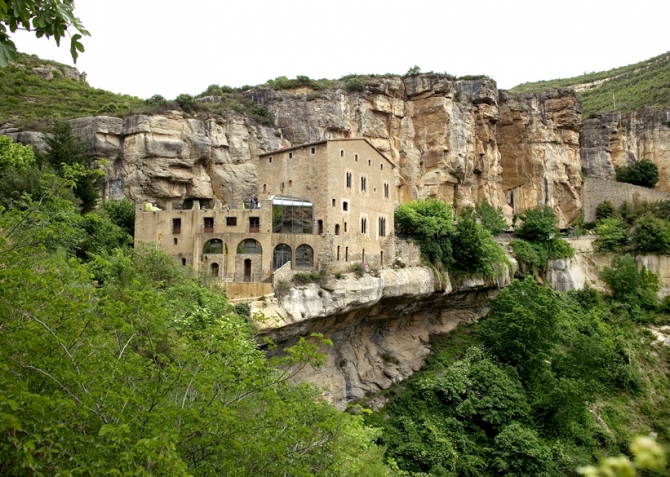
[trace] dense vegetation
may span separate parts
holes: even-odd
[[[508,262],[503,250],[494,240],[491,233],[484,225],[491,227],[496,232],[500,234],[503,220],[501,210],[495,211],[488,205],[477,209],[465,208],[458,217],[454,217],[452,207],[439,199],[426,199],[402,204],[397,207],[395,213],[395,228],[401,233],[410,234],[411,238],[418,244],[425,259],[439,271],[450,270],[456,278],[460,275],[477,276],[491,279],[503,275]],[[483,213],[485,220],[481,219]]]
[[[608,201],[599,204],[596,211],[596,218],[595,231],[598,237],[594,244],[596,250],[602,252],[609,252],[643,254],[670,254],[670,201],[649,202],[636,199],[631,203],[626,201],[617,209]]]
[[[654,163],[646,159],[642,159],[629,166],[617,166],[616,171],[616,181],[628,183],[649,188],[654,188],[658,182],[659,178],[658,166]]]
[[[583,105],[584,117],[594,117],[598,114],[615,110],[626,112],[652,106],[670,106],[670,54],[665,54],[634,64],[602,72],[594,72],[571,78],[525,83],[514,87],[511,91],[517,93],[538,92],[556,88],[565,88],[573,86],[603,80],[607,80],[599,86],[576,94]]]
[[[559,236],[559,230],[557,226],[558,219],[549,206],[545,206],[541,208],[529,210],[519,216],[522,221],[521,225],[516,228],[516,233],[519,238],[513,240],[510,244],[519,266],[516,275],[522,277],[528,274],[534,275],[545,268],[549,260],[568,258],[574,256],[574,251],[570,244]]]
[[[5,475],[369,475],[382,476],[388,473],[381,461],[383,451],[373,443],[377,431],[362,424],[362,418],[339,412],[319,400],[316,388],[287,385],[288,374],[276,365],[298,364],[318,366],[322,358],[317,349],[329,344],[318,337],[305,339],[271,364],[254,342],[253,329],[243,316],[248,310],[230,305],[223,294],[192,277],[170,257],[151,246],[130,249],[134,207],[126,202],[106,204],[90,213],[80,213],[80,201],[71,190],[87,172],[81,164],[63,165],[58,171],[34,159],[31,149],[0,143],[0,183],[9,193],[0,210],[0,436],[0,474]]]
[[[426,367],[403,384],[384,392],[390,400],[385,407],[367,418],[367,422],[384,429],[379,442],[387,447],[387,455],[411,476],[529,476],[540,477],[574,475],[578,467],[594,463],[601,457],[629,453],[628,443],[635,433],[657,433],[659,441],[667,445],[670,441],[670,349],[650,345],[652,338],[643,323],[668,323],[668,317],[657,312],[653,283],[627,258],[614,263],[604,278],[618,290],[615,283],[626,283],[630,293],[605,296],[591,288],[563,294],[539,285],[530,276],[501,291],[491,304],[489,315],[477,324],[462,328],[434,342]],[[667,470],[643,475],[670,475]],[[628,472],[604,475],[634,475]],[[652,299],[647,303],[641,296]]]

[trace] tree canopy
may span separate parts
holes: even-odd
[[[9,34],[21,29],[34,33],[39,38],[44,37],[55,40],[56,44],[60,46],[60,42],[66,35],[70,35],[70,51],[75,64],[79,53],[84,51],[83,45],[80,41],[83,36],[91,36],[81,22],[74,14],[75,0],[0,0],[0,67],[5,67],[11,62],[16,61],[16,47]],[[70,27],[78,33],[72,34]]]

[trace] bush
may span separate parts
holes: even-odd
[[[526,273],[534,274],[542,270],[546,267],[548,260],[554,260],[566,258],[571,258],[574,254],[574,250],[570,243],[560,238],[553,238],[552,240],[541,242],[532,242],[524,240],[516,239],[510,243],[515,257],[520,266],[518,272],[519,276],[525,276]]]
[[[550,207],[546,205],[540,208],[529,210],[520,216],[524,223],[515,231],[520,238],[530,241],[547,241],[553,238],[559,231],[557,227],[558,219]]]
[[[312,271],[305,273],[297,273],[293,276],[292,280],[294,284],[299,285],[305,285],[309,283],[313,283],[322,284],[326,279],[326,275],[325,271]]]
[[[186,94],[181,94],[176,97],[175,101],[184,112],[190,113],[194,109],[195,105],[195,101],[192,95]]]
[[[609,217],[601,220],[596,227],[595,231],[598,236],[594,243],[594,249],[598,252],[616,252],[622,250],[626,244],[628,239],[628,231],[625,225],[620,219]]]
[[[433,264],[441,264],[448,267],[453,263],[452,250],[450,238],[454,230],[452,208],[443,201],[435,199],[421,199],[416,201],[402,204],[395,210],[395,219],[396,229],[400,232],[412,234],[421,249],[423,255]]]
[[[134,236],[135,212],[135,208],[134,204],[124,197],[121,201],[116,201],[112,200],[106,201],[100,206],[100,212],[108,217],[113,223],[126,231],[131,237]]]
[[[497,236],[504,232],[507,227],[507,223],[504,217],[501,206],[495,209],[489,204],[487,200],[484,201],[476,206],[476,213],[481,221],[481,225],[493,235]]]
[[[635,221],[631,239],[632,244],[635,252],[643,254],[647,253],[656,254],[668,254],[670,251],[670,230],[666,222],[650,215],[644,215]]]
[[[249,304],[245,302],[241,302],[234,305],[234,310],[236,314],[244,318],[249,318],[251,315],[251,308]]]
[[[649,160],[643,159],[630,166],[621,166],[616,168],[616,181],[628,183],[654,189],[659,179],[658,166]]]
[[[609,200],[602,202],[597,206],[596,211],[596,221],[600,221],[604,219],[612,217],[615,213],[615,209],[612,203]]]
[[[503,266],[509,263],[503,249],[494,240],[491,234],[475,221],[474,210],[466,209],[459,218],[456,228],[451,240],[454,262],[453,267],[470,275],[476,275],[491,279],[501,275],[503,271]]]
[[[656,294],[660,288],[658,277],[644,267],[639,271],[635,260],[629,255],[613,257],[612,261],[610,266],[603,269],[601,273],[601,277],[608,286],[612,292],[612,297],[617,301],[634,305],[639,305],[649,309],[654,309],[658,307],[658,300]]]
[[[369,271],[366,263],[364,262],[360,262],[356,263],[351,264],[351,271],[359,278],[363,277],[363,275]]]

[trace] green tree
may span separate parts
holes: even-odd
[[[87,146],[73,133],[69,122],[58,122],[54,127],[52,135],[43,137],[47,145],[43,160],[61,174],[63,173],[63,165],[73,166],[71,165],[78,164],[89,170],[85,175],[79,176],[76,180],[74,192],[76,196],[81,202],[81,208],[83,213],[93,210],[98,200],[103,177],[102,171],[90,169],[93,159],[89,152]]]
[[[134,236],[135,214],[135,205],[127,199],[125,198],[119,201],[109,200],[102,203],[99,212],[107,217],[116,225],[123,229],[132,237]]]
[[[654,188],[658,182],[659,178],[658,166],[652,162],[646,159],[643,159],[630,166],[620,166],[616,168],[616,180],[620,182],[624,182],[649,188]]]
[[[493,235],[497,236],[504,232],[507,227],[507,223],[504,217],[501,206],[495,209],[489,204],[487,200],[484,201],[476,206],[476,213],[481,221],[481,225]]]
[[[454,218],[452,208],[443,201],[435,199],[421,199],[416,201],[405,203],[398,206],[395,212],[395,219],[396,229],[402,233],[412,234],[420,246],[423,254],[434,264],[442,264],[448,267],[453,263],[452,250],[450,238],[454,230],[453,222]]]
[[[598,237],[594,243],[595,250],[599,252],[616,252],[621,250],[627,244],[628,238],[628,230],[624,223],[620,219],[612,217],[608,217],[600,220],[595,229],[595,231]]]
[[[596,210],[596,221],[600,221],[604,219],[612,217],[615,213],[615,209],[612,203],[608,200],[598,203]]]
[[[539,378],[557,342],[557,329],[560,312],[559,304],[554,290],[538,285],[532,278],[528,277],[522,281],[516,281],[500,292],[492,302],[488,316],[481,324],[480,329],[482,342],[493,356],[501,362],[515,367],[524,382],[531,382]]]
[[[493,278],[501,275],[504,271],[504,266],[509,264],[503,249],[494,240],[491,234],[476,222],[474,209],[467,208],[461,213],[451,240],[454,262],[453,267],[468,274],[482,276],[486,278]]]
[[[515,231],[520,238],[530,241],[550,241],[559,231],[557,225],[558,219],[550,207],[546,205],[540,208],[528,210],[523,214],[520,217],[523,222],[521,226]]]
[[[550,449],[540,439],[535,431],[524,427],[518,423],[513,423],[496,436],[494,443],[492,467],[496,470],[497,474],[512,477],[525,477],[529,476],[542,477],[549,477],[553,475],[554,466]]]
[[[81,37],[90,35],[78,18],[74,16],[74,0],[0,0],[0,67],[5,67],[11,62],[16,61],[16,47],[9,35],[20,29],[34,32],[37,37],[53,38],[58,46],[65,35],[70,35],[70,51],[75,64],[79,53],[83,52],[84,48],[80,41]],[[79,33],[71,34],[69,28],[75,29]]]
[[[12,168],[21,171],[34,164],[35,162],[35,157],[34,150],[30,147],[24,146],[21,144],[13,142],[8,136],[0,136],[0,173],[8,168]]]
[[[650,214],[646,214],[636,220],[634,223],[631,239],[632,246],[637,253],[644,254],[650,253],[653,254],[666,254],[670,253],[670,230],[666,222],[653,216]]]
[[[658,299],[656,294],[660,288],[658,277],[652,272],[643,267],[639,271],[634,258],[629,255],[621,256],[616,256],[612,257],[611,265],[603,269],[601,273],[601,277],[609,287],[612,292],[613,298],[619,302],[634,305],[639,305],[649,309],[654,309],[658,307]]]

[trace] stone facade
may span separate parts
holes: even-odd
[[[274,270],[288,262],[292,270],[323,268],[329,263],[363,261],[375,266],[391,265],[395,248],[393,215],[395,202],[394,165],[364,139],[353,139],[321,142],[267,153],[258,158],[259,186],[258,199],[248,208],[231,208],[214,199],[192,198],[172,210],[172,202],[166,202],[167,210],[149,210],[143,205],[136,212],[135,242],[157,242],[158,246],[185,266],[192,266],[197,272],[211,274],[223,280],[239,282],[260,282],[270,280]],[[285,226],[285,219],[285,203],[301,204],[298,230]]]
[[[583,204],[584,216],[586,221],[595,221],[596,217],[596,207],[602,202],[608,200],[617,208],[625,201],[632,203],[634,199],[644,200],[652,202],[670,199],[670,193],[655,189],[648,188],[620,182],[589,177],[584,180],[583,191]]]

